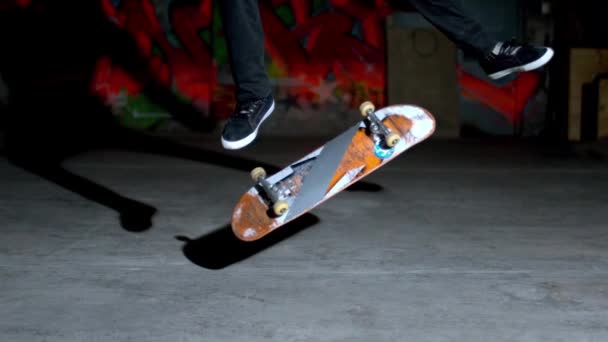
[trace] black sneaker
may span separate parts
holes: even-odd
[[[239,149],[246,146],[252,142],[257,135],[258,130],[264,120],[266,120],[274,110],[274,101],[271,94],[268,97],[243,103],[239,103],[223,129],[222,138],[222,144],[225,149]]]
[[[519,45],[512,40],[510,41],[497,43],[490,53],[480,62],[481,66],[491,79],[498,79],[515,72],[529,71],[537,69],[543,66],[550,61],[554,53],[552,49],[547,47],[536,47],[525,45]]]

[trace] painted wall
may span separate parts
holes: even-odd
[[[385,19],[390,14],[404,9],[391,7],[382,0],[367,1],[345,0],[260,0],[260,6],[266,34],[267,70],[273,81],[277,104],[277,113],[265,128],[269,134],[332,134],[358,119],[356,109],[361,101],[370,99],[379,105],[387,104],[386,73]],[[139,49],[146,57],[156,79],[186,102],[192,104],[203,116],[210,115],[220,121],[226,119],[234,103],[232,83],[218,10],[211,0],[99,0],[108,19],[135,39]],[[499,84],[488,82],[470,61],[462,60],[458,72],[463,102],[461,108],[463,122],[492,134],[509,134],[536,94],[539,83],[537,74],[526,74]],[[171,117],[142,91],[142,85],[125,70],[120,68],[108,57],[100,56],[96,66],[92,89],[112,107],[117,118],[125,125],[142,129],[153,129]],[[475,16],[484,19],[489,31],[518,36],[517,7],[513,2],[493,1],[494,5],[476,0],[466,0]],[[41,0],[15,0],[14,4],[26,8]]]
[[[274,83],[278,114],[265,127],[271,133],[291,135],[300,133],[325,135],[333,133],[358,119],[355,109],[363,100],[371,100],[380,105],[386,104],[385,73],[384,19],[392,10],[381,1],[369,4],[358,1],[299,1],[260,1],[260,8],[266,33],[267,71]],[[210,0],[165,2],[150,0],[102,0],[108,17],[136,38],[142,51],[149,55],[159,78],[185,98],[190,100],[203,111],[210,110],[219,121],[227,118],[234,103],[233,86],[217,7]],[[120,84],[129,84],[124,74],[113,68],[109,61],[102,61],[97,82],[99,91],[110,100],[121,113],[122,118],[133,123],[133,113],[141,113],[134,106],[145,106],[134,84],[123,89]]]

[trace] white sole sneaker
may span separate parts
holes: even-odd
[[[255,140],[257,136],[259,128],[267,118],[271,115],[274,110],[275,106],[274,99],[269,109],[267,110],[262,119],[256,128],[252,133],[245,137],[239,140],[234,141],[230,141],[226,140],[222,137],[221,141],[222,145],[225,149],[233,150],[240,149],[248,145]]]
[[[543,66],[551,60],[554,54],[554,52],[551,48],[547,48],[545,54],[538,59],[530,63],[524,65],[503,70],[489,75],[490,78],[495,80],[506,76],[512,73],[517,72],[522,72],[534,70],[539,68]]]

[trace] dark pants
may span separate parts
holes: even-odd
[[[267,96],[271,93],[271,89],[265,66],[265,50],[263,29],[259,9],[258,0],[217,0],[219,6],[231,70],[236,87],[236,99],[240,102]]]
[[[257,0],[219,0],[219,4],[233,78],[237,86],[236,97],[239,102],[266,96],[272,93],[264,62],[265,50],[263,29]],[[479,23],[467,15],[461,5],[459,0],[398,0],[392,2],[408,1],[416,10],[464,51],[480,58],[489,52],[496,42],[488,37]]]
[[[479,23],[468,15],[461,4],[461,0],[408,0],[411,5],[423,16],[461,49],[467,53],[480,59],[489,52],[497,42],[489,37]]]

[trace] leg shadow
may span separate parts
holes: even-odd
[[[144,203],[130,199],[119,194],[92,181],[70,172],[61,167],[59,164],[37,165],[24,163],[20,161],[13,161],[13,164],[22,168],[48,181],[56,184],[83,197],[114,210],[118,212],[121,225],[125,230],[132,232],[142,232],[152,228],[152,219],[158,209]]]
[[[190,146],[167,139],[148,135],[136,131],[125,130],[122,136],[121,142],[121,146],[137,152],[153,154],[158,154],[199,162],[204,162],[241,171],[249,172],[256,167],[263,167],[270,174],[280,171],[282,167],[272,164],[242,157],[238,157],[223,153]],[[350,186],[344,191],[359,192],[378,192],[383,191],[383,187],[377,184],[361,181]]]
[[[280,167],[272,164],[239,156],[235,156],[203,148],[191,146],[168,139],[126,129],[122,129],[118,147],[132,151],[150,154],[160,155],[198,162],[207,163],[236,170],[249,172],[254,168],[259,166],[264,168],[270,173],[274,173],[279,171]]]
[[[72,157],[81,153],[103,148],[113,148],[181,158],[246,171],[258,166],[262,166],[270,171],[278,171],[278,167],[270,164],[249,159],[231,156],[216,152],[188,146],[172,142],[164,139],[153,137],[119,128],[109,129],[104,133],[112,137],[112,141],[101,141],[97,139],[93,141],[72,137],[75,139],[64,139],[48,136],[41,137],[42,133],[35,136],[28,135],[25,131],[11,131],[4,152],[10,163],[87,199],[114,210],[118,213],[121,225],[126,230],[132,232],[142,232],[151,228],[153,224],[153,216],[157,213],[157,209],[147,204],[126,197],[64,168],[62,164]],[[47,141],[45,149],[43,141]],[[53,143],[48,142],[54,138]]]
[[[193,263],[201,267],[212,270],[219,270],[246,259],[320,222],[318,217],[308,213],[270,234],[260,240],[252,242],[246,242],[238,239],[233,233],[230,224],[228,224],[206,235],[196,239],[192,239],[182,236],[176,236],[177,240],[185,242],[182,250],[187,259]]]
[[[168,139],[152,136],[122,128],[115,127],[107,129],[106,133],[114,139],[110,141],[83,141],[83,139],[70,139],[70,146],[78,145],[78,150],[66,149],[60,146],[49,151],[40,149],[40,144],[34,147],[27,143],[25,148],[19,147],[14,149],[8,148],[7,157],[12,164],[90,200],[116,211],[119,215],[122,228],[131,232],[142,232],[151,228],[153,224],[153,216],[157,213],[157,209],[147,204],[123,196],[118,193],[65,169],[61,164],[70,157],[83,152],[105,147],[109,147],[143,153],[161,155],[210,164],[247,172],[258,166],[264,167],[269,173],[274,173],[280,170],[278,166],[257,160],[234,156],[210,150],[190,146],[172,141]],[[344,191],[365,191],[372,192],[381,191],[383,187],[370,183],[360,182],[354,184]],[[55,144],[60,142],[55,138]]]

